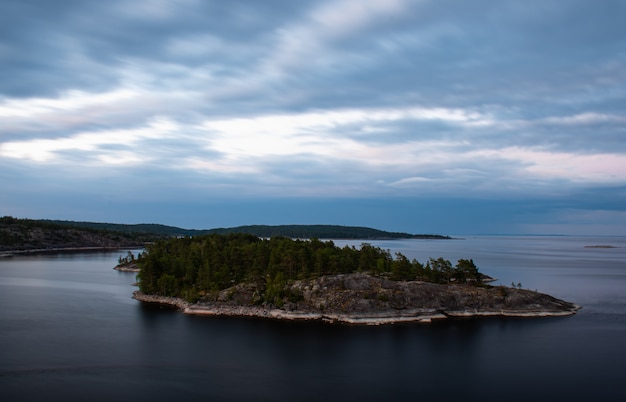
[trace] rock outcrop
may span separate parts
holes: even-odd
[[[113,269],[123,272],[140,272],[140,268],[136,261],[134,259],[133,261],[127,262],[122,262],[117,265]]]
[[[254,284],[240,284],[220,292],[211,299],[192,304],[173,298],[162,298],[135,292],[134,297],[141,301],[173,304],[190,314],[264,317],[282,319],[317,319],[340,322],[367,324],[381,324],[414,321],[428,322],[432,320],[451,317],[492,316],[558,316],[574,314],[580,306],[534,291],[496,286],[446,285],[417,281],[400,282],[361,273],[319,277],[315,279],[296,281],[286,287],[282,306],[258,305],[260,291]]]

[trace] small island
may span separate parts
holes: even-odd
[[[170,304],[189,314],[220,316],[241,316],[296,320],[318,320],[373,325],[403,322],[424,322],[451,317],[496,316],[534,317],[572,315],[581,307],[535,291],[486,284],[491,278],[479,272],[472,259],[460,259],[455,266],[443,258],[431,259],[424,264],[398,253],[392,257],[389,251],[364,243],[359,247],[338,247],[331,241],[293,239],[284,237],[261,238],[247,234],[210,235],[164,240],[147,246],[146,251],[138,257],[119,258],[121,266],[133,264],[140,269],[137,276],[139,289],[132,297],[143,302]]]

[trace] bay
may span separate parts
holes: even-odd
[[[476,236],[455,240],[402,240],[369,242],[392,252],[399,251],[422,262],[441,256],[455,262],[460,258],[472,258],[483,273],[496,277],[501,284],[521,283],[524,288],[535,289],[584,306],[575,316],[537,319],[497,318],[447,320],[428,324],[408,324],[368,327],[309,322],[287,322],[257,319],[191,317],[174,310],[140,303],[130,298],[135,274],[113,271],[120,252],[24,256],[0,259],[0,398],[4,401],[65,400],[136,400],[159,401],[202,398],[221,401],[416,400],[520,400],[617,401],[626,400],[622,382],[626,369],[626,238],[551,236]],[[338,245],[361,245],[360,241],[334,241]],[[598,245],[611,245],[616,248],[589,248]]]

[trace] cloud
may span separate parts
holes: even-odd
[[[626,172],[623,168],[626,164],[626,154],[578,154],[562,152],[551,152],[532,149],[526,149],[513,147],[497,150],[483,150],[472,152],[470,157],[489,158],[497,157],[517,161],[526,166],[523,171],[542,181],[555,180],[564,180],[572,182],[579,182],[594,183],[599,185],[609,183],[623,183],[626,179]]]
[[[198,121],[197,125],[175,121],[166,116],[151,118],[138,127],[85,131],[63,137],[6,142],[0,145],[0,156],[43,163],[65,164],[95,168],[99,166],[151,166],[173,170],[185,170],[216,179],[216,175],[223,174],[236,185],[246,183],[248,193],[268,193],[282,185],[296,194],[338,195],[338,188],[348,189],[351,194],[369,195],[374,190],[411,194],[427,191],[439,194],[450,194],[462,191],[486,191],[493,193],[503,189],[519,193],[558,182],[562,185],[622,183],[626,178],[621,167],[626,166],[626,156],[613,153],[573,153],[520,143],[513,137],[493,141],[489,146],[468,140],[474,132],[488,130],[511,124],[490,114],[473,110],[410,107],[406,108],[353,109],[255,116]],[[9,117],[46,119],[64,113],[77,118],[92,109],[105,110],[109,104],[118,105],[128,100],[136,101],[142,95],[128,91],[91,97],[77,93],[54,101],[30,100],[7,105],[0,110]],[[431,134],[396,137],[397,124],[413,127],[434,122],[440,126],[434,132],[454,132],[441,137]],[[576,117],[548,120],[549,125],[577,120],[596,121],[597,117]]]
[[[37,139],[25,141],[6,142],[0,145],[0,156],[8,158],[24,159],[39,162],[55,163],[72,162],[71,157],[68,161],[64,156],[70,151],[75,155],[84,154],[82,159],[84,165],[115,164],[136,164],[148,158],[149,154],[139,151],[133,152],[129,151],[139,142],[148,139],[168,137],[176,128],[175,124],[165,119],[155,118],[144,127],[124,130],[110,130],[78,134],[63,138],[47,139]]]
[[[293,67],[305,68],[312,65],[324,66],[317,57],[312,60],[311,55],[323,55],[327,53],[331,53],[336,42],[347,37],[353,37],[359,34],[369,26],[387,18],[398,15],[404,11],[408,2],[399,0],[358,2],[343,0],[334,2],[327,2],[318,7],[311,10],[307,19],[288,26],[278,31],[278,42],[270,57],[265,63],[263,70],[267,72]]]
[[[620,0],[594,4],[581,0],[567,2],[478,0],[474,2],[387,0],[355,1],[287,0],[211,2],[193,0],[80,2],[69,0],[7,0],[0,3],[0,62],[4,68],[0,86],[0,169],[3,188],[8,188],[4,201],[12,203],[28,187],[41,189],[34,197],[47,198],[56,190],[101,194],[114,181],[122,188],[142,187],[134,196],[152,199],[184,194],[186,199],[241,197],[289,197],[422,200],[462,195],[467,199],[511,201],[516,198],[568,199],[575,193],[590,191],[600,201],[571,209],[616,209],[609,199],[623,197],[626,160],[624,101],[626,94],[626,26],[622,22],[626,7]]]

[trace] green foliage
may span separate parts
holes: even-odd
[[[138,253],[138,254],[137,258],[131,251],[128,251],[126,257],[119,256],[118,259],[118,264],[123,265],[131,264],[131,263],[135,262],[136,258],[141,259],[142,257],[142,253]]]
[[[481,275],[478,270],[472,259],[467,260],[465,259],[459,259],[454,272],[454,276],[453,276],[456,281],[465,283],[467,282],[478,283],[482,283]]]
[[[289,284],[295,280],[334,274],[362,272],[389,277],[394,280],[421,280],[444,283],[469,283],[480,274],[471,260],[460,260],[455,268],[444,258],[432,259],[424,266],[415,259],[410,260],[399,252],[393,258],[389,251],[364,243],[360,249],[353,247],[338,247],[331,241],[293,239],[281,236],[264,239],[248,234],[235,233],[224,235],[217,234],[162,240],[148,246],[137,262],[141,269],[138,278],[139,289],[145,293],[180,297],[190,300],[197,300],[202,297],[214,299],[218,292],[244,282],[255,284],[259,293],[255,295],[255,302],[281,306],[286,302],[296,302],[302,298],[302,294],[292,291]]]
[[[158,280],[157,284],[158,292],[163,295],[168,296],[174,296],[178,295],[177,288],[177,280],[175,276],[171,274],[167,273],[163,273]]]
[[[280,307],[282,306],[284,297],[286,296],[286,287],[287,283],[284,276],[282,272],[277,272],[273,278],[269,278],[266,283],[265,300],[270,303]]]
[[[408,258],[400,253],[396,253],[396,258],[391,264],[392,269],[391,274],[391,278],[394,280],[409,280],[414,279],[417,270],[417,266],[409,261]]]

